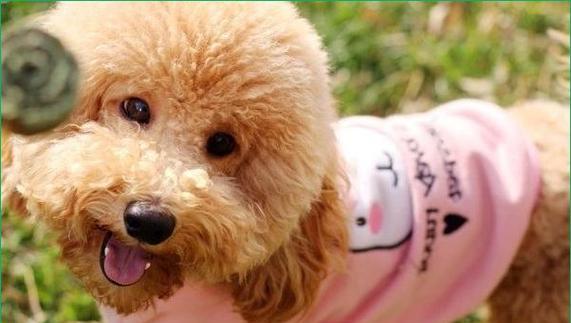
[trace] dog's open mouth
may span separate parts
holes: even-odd
[[[111,232],[107,232],[102,243],[100,253],[100,267],[105,277],[112,283],[121,286],[128,286],[134,284],[139,281],[150,266],[151,255],[138,246],[128,246],[116,239]]]

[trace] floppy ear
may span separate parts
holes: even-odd
[[[317,294],[321,282],[331,270],[342,267],[347,250],[347,227],[345,217],[345,207],[340,198],[337,187],[340,179],[338,170],[331,170],[324,179],[319,199],[314,202],[310,211],[301,221],[299,229],[294,232],[289,241],[270,257],[267,263],[256,268],[242,280],[233,285],[233,292],[234,302],[242,316],[249,322],[280,322],[285,321],[306,310],[311,306]]]
[[[1,142],[2,146],[1,174],[2,178],[1,195],[1,202],[2,210],[9,210],[20,215],[27,215],[28,213],[25,205],[26,203],[23,197],[16,189],[18,179],[18,175],[12,164],[12,145],[10,141],[11,134],[6,129],[2,128],[2,138]]]

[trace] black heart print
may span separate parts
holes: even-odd
[[[468,220],[468,219],[461,215],[453,213],[449,213],[444,217],[444,221],[445,225],[443,233],[444,235],[448,235],[456,231],[464,225]]]

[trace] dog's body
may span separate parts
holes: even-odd
[[[255,321],[281,321],[303,317],[308,320],[330,322],[333,317],[311,317],[313,309],[328,297],[318,292],[332,275],[343,275],[349,249],[348,215],[342,199],[343,173],[330,124],[336,120],[328,82],[326,56],[313,29],[289,4],[159,3],[65,3],[46,15],[41,24],[65,43],[77,57],[83,72],[80,99],[68,123],[50,134],[26,138],[15,136],[3,141],[2,201],[15,211],[40,217],[58,234],[64,260],[100,303],[123,315],[144,310],[159,298],[191,313],[222,303],[226,310],[202,313]],[[539,150],[541,189],[524,242],[507,275],[490,299],[493,322],[515,322],[524,317],[530,322],[567,322],[569,245],[568,240],[569,110],[553,104],[536,103],[509,110]],[[182,290],[194,295],[205,288],[212,297],[199,296],[199,304],[188,305],[179,290],[185,281],[199,281],[200,287],[185,285]]]
[[[430,323],[449,322],[466,314],[482,303],[497,285],[513,260],[529,223],[532,211],[539,198],[540,170],[537,150],[514,120],[499,107],[478,100],[459,100],[439,107],[428,113],[382,119],[371,117],[352,117],[341,120],[334,125],[341,160],[349,179],[350,189],[344,198],[350,214],[349,228],[351,253],[347,260],[347,269],[344,273],[331,274],[323,283],[315,303],[300,320],[310,322],[367,322]],[[160,302],[152,309],[126,317],[117,316],[112,309],[104,309],[108,321],[131,323],[143,321],[178,322],[182,320],[200,322],[211,320],[225,322],[239,322],[241,318],[231,311],[231,301],[222,291],[189,283],[169,300]]]

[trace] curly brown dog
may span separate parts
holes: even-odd
[[[195,299],[176,305],[187,312],[180,317],[190,321],[195,310],[217,322],[227,319],[270,322],[297,320],[347,323],[346,314],[333,312],[325,316],[310,316],[316,305],[332,297],[321,289],[330,275],[341,275],[355,265],[348,258],[351,242],[348,211],[343,200],[347,179],[335,145],[336,137],[330,125],[337,120],[329,83],[327,56],[314,29],[297,12],[293,5],[285,3],[60,3],[39,20],[41,27],[58,36],[77,58],[82,70],[80,96],[70,120],[50,133],[26,137],[15,135],[3,138],[2,175],[2,205],[20,213],[37,217],[58,234],[64,261],[106,311],[107,320],[168,321],[170,313],[159,312],[161,307],[182,299],[178,295],[196,285]],[[492,322],[568,322],[569,293],[569,109],[553,103],[534,102],[509,109],[509,114],[520,123],[539,151],[541,190],[526,234],[508,273],[489,298]],[[392,159],[384,167],[398,175]],[[365,319],[352,316],[355,322],[377,321]],[[368,305],[361,302],[353,307],[361,309]],[[411,238],[406,233],[393,239]],[[457,228],[464,223],[455,218]]]

